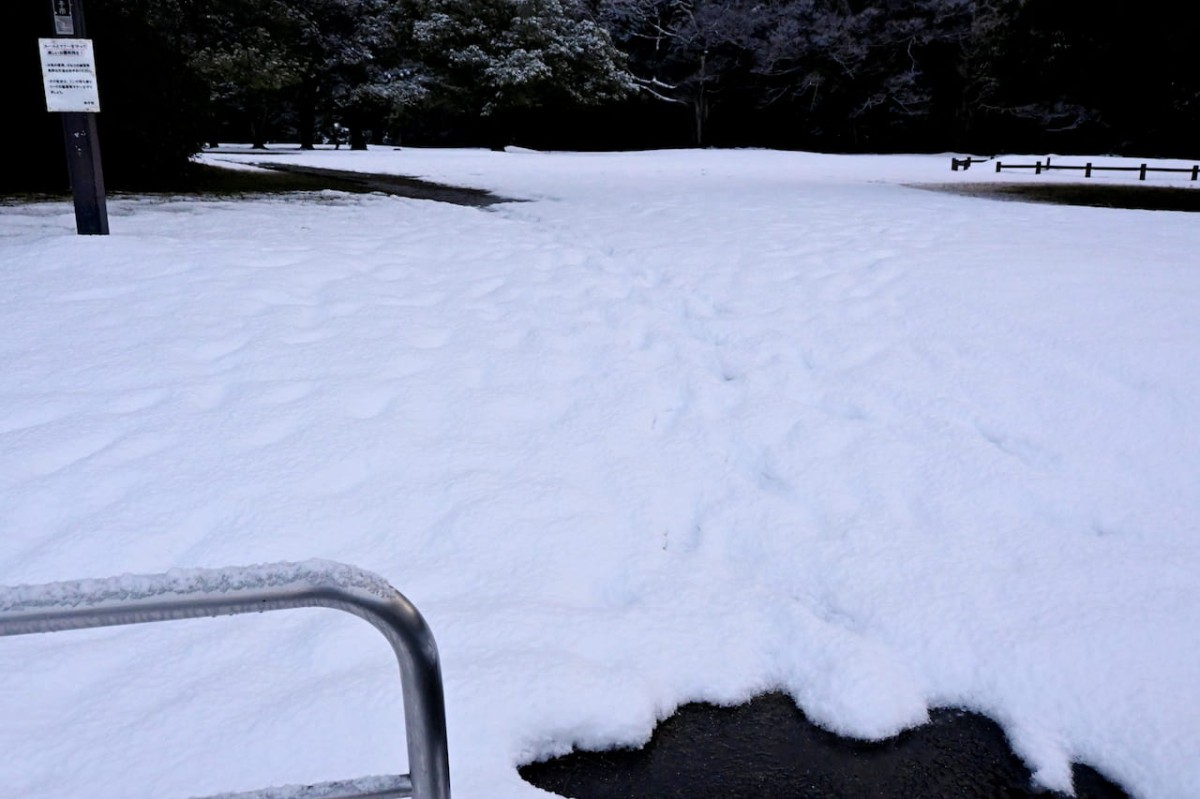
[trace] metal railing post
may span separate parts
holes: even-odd
[[[0,587],[0,636],[7,636],[320,606],[345,611],[366,620],[382,632],[396,654],[401,676],[410,775],[396,778],[392,789],[380,790],[376,779],[369,787],[351,785],[336,796],[409,796],[419,799],[450,799],[448,757],[443,686],[437,648],[432,634],[417,608],[380,576],[355,567],[326,560],[219,569],[176,570],[163,574],[74,581],[33,586]]]

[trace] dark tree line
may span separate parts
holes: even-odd
[[[1079,150],[1185,154],[1194,152],[1200,82],[1193,41],[1200,12],[1194,4],[1120,0],[1103,8],[1081,0],[609,0],[596,0],[597,12],[629,59],[630,68],[647,93],[688,107],[692,144],[763,144],[843,150]]]
[[[110,183],[144,185],[175,180],[199,145],[220,141],[291,140],[308,147],[345,136],[351,148],[374,142],[481,144],[593,149],[693,145],[751,145],[843,151],[1077,151],[1192,156],[1200,115],[1200,72],[1192,52],[1200,5],[1119,0],[1102,8],[1076,0],[86,0],[102,92],[101,135]],[[6,151],[30,151],[30,159],[6,159],[0,188],[63,182],[61,173],[47,177],[44,165],[62,158],[54,120],[43,109],[35,38],[48,34],[49,16],[45,0],[19,0],[0,36],[8,122],[0,131]]]

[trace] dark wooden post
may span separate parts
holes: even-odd
[[[1191,181],[1197,181],[1198,177],[1200,177],[1200,165],[1193,165],[1191,172]]]
[[[1092,175],[1092,163],[1087,161],[1085,169],[1085,178],[1090,178]]]
[[[105,192],[95,114],[83,112],[62,112],[62,119],[69,178],[73,196],[78,235],[107,235],[109,231]],[[87,38],[82,0],[50,0],[56,38]]]
[[[1147,164],[1143,162],[1140,166],[1139,175],[1139,180],[1143,181],[1146,179],[1147,169]]]

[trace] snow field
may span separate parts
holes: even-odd
[[[844,157],[758,151],[582,155],[408,150],[292,155],[293,162],[422,176],[529,200],[484,211],[410,200],[329,193],[305,199],[114,201],[111,238],[76,238],[66,204],[0,207],[0,585],[318,557],[354,563],[384,575],[423,610],[443,651],[455,797],[544,796],[515,775],[517,763],[583,746],[636,745],[680,702],[736,702],[773,687],[787,690],[814,720],[840,733],[878,739],[924,720],[929,705],[963,705],[996,717],[1044,786],[1068,788],[1071,759],[1093,764],[1141,797],[1200,795],[1199,567],[1200,279],[1192,267],[1200,232],[1187,215],[1002,203],[921,191],[900,184],[983,178],[984,173],[949,173],[947,157]],[[178,796],[403,771],[402,710],[389,650],[372,629],[337,613],[289,613],[0,641],[0,782],[19,796]],[[250,163],[263,156],[206,155]]]

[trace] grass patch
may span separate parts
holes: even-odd
[[[237,170],[192,163],[183,174],[172,179],[143,185],[135,184],[109,190],[108,195],[115,197],[133,195],[190,195],[220,197],[244,196],[332,190],[365,192],[370,190],[358,186],[316,175],[272,170]],[[70,191],[65,188],[60,192],[17,192],[0,194],[0,201],[11,203],[64,200],[71,197]]]
[[[334,188],[338,190],[353,190],[342,186],[331,186],[329,181],[311,175],[262,169],[251,170],[229,169],[202,164],[192,164],[184,180],[177,186],[152,190],[147,193],[178,193],[225,196],[234,195],[273,194],[322,191]]]
[[[165,184],[126,188],[113,192],[113,194],[177,194],[224,197],[303,192],[318,192],[328,190],[363,192],[369,190],[348,183],[309,173],[267,169],[230,169],[198,163],[192,163],[185,174],[178,179]]]
[[[200,197],[245,197],[304,192],[336,191],[354,193],[383,193],[395,196],[444,202],[473,207],[484,207],[497,203],[515,201],[478,189],[445,185],[402,176],[361,173],[287,164],[271,164],[265,169],[245,170],[224,168],[193,163],[186,174],[170,182],[142,187],[127,187],[108,193],[114,197],[133,195],[182,195]],[[0,195],[0,204],[16,204],[69,198],[69,194],[25,194]]]
[[[1022,183],[968,183],[954,184],[922,185],[916,187],[993,199],[1095,207],[1165,211],[1200,212],[1200,189],[1132,185],[1123,185],[1047,183],[1042,184]]]

